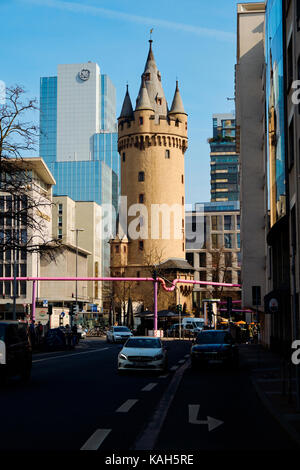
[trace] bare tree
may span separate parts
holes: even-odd
[[[35,150],[39,130],[37,126],[28,119],[30,114],[37,110],[37,99],[25,99],[25,89],[19,86],[6,88],[6,101],[4,105],[0,105],[0,250],[4,252],[9,250],[31,252],[37,252],[54,260],[56,250],[60,250],[61,240],[52,238],[52,231],[49,227],[51,216],[50,212],[52,203],[48,196],[47,191],[39,187],[34,180],[33,171],[33,166],[23,158],[24,153]]]
[[[228,268],[232,265],[230,260],[231,256],[231,252],[227,252],[223,246],[219,248],[211,249],[209,252],[211,256],[212,260],[212,264],[210,270],[207,271],[211,273],[212,282],[216,282],[225,283],[227,282],[227,277],[229,273],[229,269]],[[212,298],[221,298],[224,290],[224,286],[213,286],[211,292]]]

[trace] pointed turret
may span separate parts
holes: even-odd
[[[127,87],[125,96],[121,112],[119,119],[122,118],[133,119],[134,117],[133,113],[133,109],[129,93],[128,89],[128,85],[126,85]]]
[[[186,116],[186,112],[185,112],[182,100],[179,90],[178,83],[178,79],[176,82],[176,88],[172,104],[171,108],[168,114],[185,114]]]
[[[162,116],[167,116],[168,109],[167,107],[167,103],[162,86],[161,81],[161,76],[156,64],[152,48],[152,40],[149,40],[150,45],[147,60],[145,66],[144,72],[142,78],[144,77],[147,91],[151,106],[155,113]],[[139,97],[142,91],[143,83],[142,84],[139,93]]]
[[[152,107],[150,101],[145,82],[145,78],[146,77],[142,76],[142,83],[138,98],[137,98],[135,111],[142,110],[152,110],[153,112],[153,105]]]

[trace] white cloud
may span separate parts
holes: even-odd
[[[117,19],[126,21],[148,25],[154,27],[160,27],[190,33],[195,35],[209,37],[224,41],[231,42],[235,42],[235,34],[221,30],[217,30],[181,23],[174,22],[161,19],[135,15],[113,10],[85,5],[79,3],[57,0],[20,0],[24,3],[39,5],[75,13],[84,13],[113,19]]]

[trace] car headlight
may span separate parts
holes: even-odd
[[[155,356],[154,355],[153,360],[159,360],[163,358],[163,354],[159,354]]]
[[[127,356],[125,354],[121,353],[120,353],[119,357],[122,359],[127,360]]]
[[[115,335],[116,340],[117,339],[121,339],[122,337],[123,336]]]

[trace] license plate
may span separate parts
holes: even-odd
[[[136,367],[145,367],[149,364],[146,362],[135,362],[132,364]]]
[[[214,364],[220,364],[224,361],[220,360],[209,360],[209,363]]]

